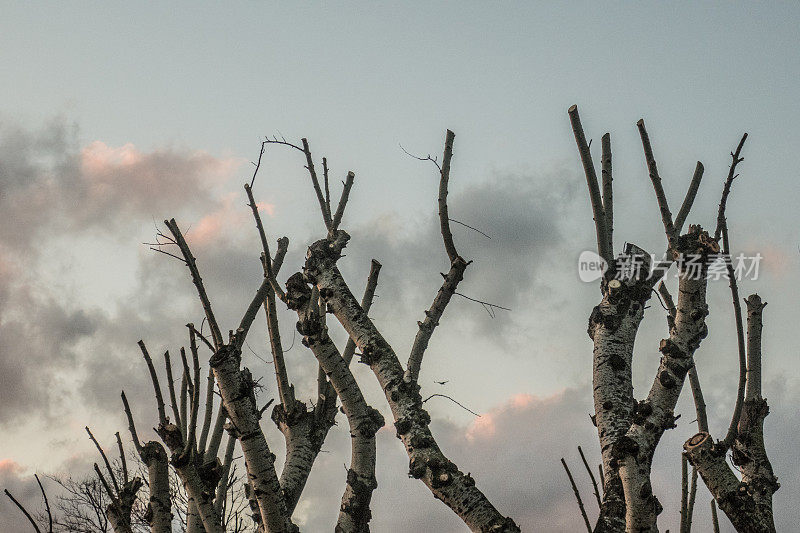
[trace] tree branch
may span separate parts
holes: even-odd
[[[333,231],[335,231],[339,226],[343,217],[347,202],[349,198],[350,191],[354,183],[354,172],[348,172],[343,188],[337,208],[337,209],[332,222]]]
[[[8,498],[12,501],[25,516],[31,524],[34,529],[36,533],[42,533],[39,527],[33,518],[24,506],[6,489],[4,489],[4,492]]]
[[[212,310],[211,305],[198,269],[196,264],[196,260],[192,254],[174,218],[173,219],[163,221],[172,234],[183,256],[185,262],[190,272],[192,280],[195,285],[210,327],[214,344],[217,349],[224,344],[221,332]]]
[[[598,254],[610,265],[613,261],[613,252],[607,247],[610,240],[607,233],[606,221],[607,221],[596,173],[590,150],[581,124],[577,106],[573,105],[569,108],[568,112],[587,181],[597,236]],[[609,187],[611,183],[609,179],[608,183]]]
[[[677,237],[673,223],[672,217],[657,168],[649,138],[643,119],[640,119],[637,124],[641,139],[650,178],[653,185],[668,243],[671,249],[675,249],[675,241]]]
[[[604,214],[605,230],[607,241],[607,249],[609,256],[613,258],[614,254],[613,239],[613,218],[612,155],[611,148],[610,133],[605,133],[601,139],[602,153],[602,157],[601,161],[602,167],[602,202]]]
[[[577,486],[564,458],[561,458],[561,462],[567,474],[579,507],[580,511],[585,523],[588,532],[592,533],[592,529],[588,518],[586,513],[585,508],[578,489]]]
[[[696,196],[704,171],[704,167],[701,162],[698,161],[691,181],[685,197],[680,209],[675,219],[674,226],[675,234],[680,236],[684,223],[688,216]]]

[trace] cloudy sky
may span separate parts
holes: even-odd
[[[175,217],[186,230],[223,328],[234,327],[259,282],[259,244],[242,191],[264,135],[308,138],[317,157],[327,156],[335,185],[352,169],[357,177],[343,226],[353,237],[340,267],[359,293],[372,257],[384,264],[372,317],[399,354],[405,353],[447,267],[436,219],[437,170],[403,153],[440,154],[446,127],[457,133],[451,183],[451,215],[492,237],[455,226],[455,240],[463,256],[473,260],[459,292],[512,309],[491,317],[480,305],[455,297],[428,350],[420,379],[424,394],[447,393],[482,416],[476,417],[439,397],[427,402],[441,446],[464,471],[471,471],[493,501],[530,531],[570,531],[582,525],[559,458],[579,466],[578,444],[599,462],[597,439],[591,423],[591,344],[585,326],[599,289],[578,279],[577,256],[594,245],[592,216],[566,110],[577,102],[588,138],[612,132],[617,249],[627,240],[653,251],[664,249],[663,236],[634,123],[644,116],[671,204],[678,206],[698,159],[707,170],[690,222],[711,226],[732,150],[745,130],[750,134],[728,209],[735,251],[763,254],[759,278],[742,283],[743,296],[757,291],[769,304],[764,313],[765,393],[773,410],[766,422],[768,449],[783,488],[775,495],[779,528],[800,522],[800,480],[794,432],[800,421],[800,373],[796,335],[800,250],[797,210],[799,173],[795,163],[800,61],[798,4],[512,3],[307,4],[292,7],[252,3],[204,4],[3,3],[0,21],[0,369],[0,484],[35,502],[33,472],[85,471],[96,458],[82,427],[89,423],[106,443],[125,425],[118,394],[125,387],[143,429],[155,415],[136,340],[144,339],[155,353],[182,346],[185,322],[201,323],[202,313],[183,265],[146,247],[164,218]],[[298,153],[274,145],[267,151],[254,189],[271,237],[291,238],[283,278],[300,269],[305,246],[324,235],[321,218]],[[379,432],[379,486],[374,498],[375,531],[462,531],[464,526],[420,484],[406,477],[407,457],[389,429]],[[726,283],[714,282],[710,290],[710,334],[696,355],[716,437],[724,432],[732,409],[737,369],[732,313]],[[295,517],[309,531],[327,531],[335,519],[350,446],[341,422],[329,437]],[[665,507],[659,526],[674,529],[678,521],[680,446],[694,431],[692,405],[685,396],[676,410],[684,415],[663,440],[655,461],[654,486]],[[645,395],[658,362],[658,341],[667,333],[662,309],[654,301],[640,331],[634,367],[636,394]],[[275,396],[264,323],[255,325],[245,363],[264,381],[263,401]],[[316,363],[298,341],[286,358],[301,399],[313,398]],[[354,368],[370,403],[391,418],[375,379],[362,364]],[[700,487],[697,525],[708,528],[708,493]],[[584,472],[577,471],[590,514],[596,514]],[[266,420],[269,442],[280,454],[283,438]],[[281,314],[285,343],[291,345],[292,317]],[[0,522],[18,519],[2,500]]]

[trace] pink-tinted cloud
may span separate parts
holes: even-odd
[[[205,152],[199,151],[180,152],[171,150],[156,150],[152,152],[142,152],[129,143],[119,147],[111,147],[100,141],[94,141],[82,150],[80,156],[80,166],[86,206],[92,213],[106,213],[110,210],[117,209],[161,216],[166,216],[165,211],[178,209],[186,204],[210,203],[213,192],[229,180],[242,162],[235,158],[217,158]]]
[[[253,237],[250,233],[254,231],[251,210],[242,203],[241,195],[234,193],[229,193],[223,197],[218,206],[214,211],[202,217],[199,221],[195,223],[185,232],[187,241],[191,246],[206,247],[215,243],[221,239],[230,240],[242,235],[242,228],[247,227],[247,238]],[[274,214],[275,205],[263,202],[257,203],[258,211],[268,214],[271,218]]]

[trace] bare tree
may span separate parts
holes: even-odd
[[[225,338],[192,251],[175,219],[166,220],[151,248],[183,263],[195,288],[208,326],[208,337],[191,323],[187,324],[188,350],[181,348],[180,384],[177,388],[169,352],[165,352],[161,376],[143,340],[138,343],[153,386],[159,441],[141,443],[125,392],[122,400],[133,444],[145,475],[130,478],[119,433],[120,462],[116,470],[90,431],[107,471],[94,465],[100,484],[77,484],[71,493],[96,514],[99,524],[122,533],[139,527],[163,533],[178,525],[188,533],[256,530],[271,533],[297,532],[292,517],[322,445],[335,422],[339,401],[351,434],[351,461],[344,479],[336,532],[369,532],[377,453],[375,435],[385,422],[380,413],[368,404],[350,366],[355,355],[370,368],[385,395],[397,434],[408,454],[409,476],[420,481],[473,531],[501,533],[520,532],[514,520],[501,513],[479,488],[471,475],[460,470],[436,443],[418,382],[425,351],[470,262],[460,255],[451,232],[447,201],[455,134],[447,130],[442,158],[424,157],[438,169],[438,216],[443,248],[451,265],[419,326],[405,365],[369,316],[381,265],[375,259],[359,302],[337,266],[351,237],[341,226],[356,175],[348,171],[335,210],[331,198],[327,158],[322,158],[321,180],[307,140],[264,139],[252,178],[244,187],[261,245],[258,259],[264,276],[233,330]],[[707,270],[714,257],[731,255],[724,209],[744,139],[734,153],[713,236],[695,224],[682,233],[704,172],[699,161],[681,207],[673,219],[643,120],[637,124],[666,239],[666,258],[652,264],[644,250],[630,244],[615,258],[611,145],[609,133],[602,137],[601,181],[598,176],[575,105],[568,111],[589,188],[598,253],[608,267],[600,280],[601,301],[590,313],[588,332],[594,344],[593,367],[594,417],[601,446],[600,489],[582,449],[578,453],[590,477],[600,514],[593,531],[655,532],[661,507],[650,482],[653,457],[664,431],[676,426],[674,410],[687,376],[696,402],[699,433],[685,443],[681,531],[690,530],[698,473],[738,531],[773,531],[771,496],[778,486],[764,449],[763,420],[768,408],[761,394],[761,318],[764,305],[756,294],[747,299],[748,321],[746,348],[737,287],[729,270],[739,340],[740,386],[729,434],[716,444],[709,436],[705,406],[693,358],[707,332]],[[322,217],[321,237],[309,246],[304,261],[281,287],[278,278],[290,243],[287,237],[278,238],[274,255],[252,191],[266,148],[280,146],[301,153]],[[634,344],[647,303],[660,280],[675,263],[679,272],[677,303],[662,282],[657,288],[667,310],[668,336],[658,344],[662,356],[647,397],[638,401],[633,397],[632,366]],[[270,415],[286,441],[286,457],[280,473],[260,421],[272,402],[260,401],[251,371],[242,364],[242,347],[262,307],[266,321],[278,399]],[[317,402],[310,405],[299,401],[286,366],[277,309],[279,302],[297,314],[296,326],[317,375]],[[593,530],[577,485],[565,459],[561,459],[588,530]],[[131,517],[145,476],[147,492],[143,522]],[[333,341],[329,328],[342,328],[349,338],[342,349]],[[743,475],[740,480],[726,464],[725,455],[729,448]],[[240,484],[236,474],[236,448],[243,458],[246,479]],[[201,350],[208,349],[208,376],[201,376]],[[693,464],[691,490],[688,484],[688,463]],[[161,384],[166,376],[168,404]]]
[[[739,531],[773,531],[771,496],[778,486],[764,449],[763,420],[768,410],[761,394],[761,300],[756,294],[748,298],[748,346],[745,355],[738,290],[731,262],[725,208],[746,134],[738,145],[723,191],[714,236],[691,224],[687,233],[681,235],[703,175],[703,166],[699,161],[680,209],[673,220],[643,119],[637,123],[667,242],[665,259],[651,266],[644,251],[630,244],[618,257],[613,257],[613,214],[611,144],[608,132],[602,138],[602,192],[576,106],[570,107],[569,114],[587,180],[596,229],[598,253],[608,266],[600,282],[602,301],[590,314],[588,333],[594,343],[593,376],[595,416],[602,452],[603,498],[595,531],[657,531],[656,519],[662,508],[652,489],[650,477],[653,455],[664,431],[676,426],[674,410],[688,374],[697,409],[700,432],[685,444],[686,456],[694,468],[691,492],[687,487],[687,469],[684,469],[681,531],[689,531],[698,471],[720,507]],[[732,293],[739,344],[740,377],[739,392],[728,436],[717,444],[709,436],[705,406],[693,357],[708,332],[706,293],[708,267],[717,257],[725,260]],[[657,288],[668,310],[669,337],[661,340],[659,347],[662,356],[647,398],[637,401],[633,395],[631,367],[635,340],[647,303],[656,285],[674,262],[680,271],[676,304],[662,281]],[[739,480],[724,460],[731,444],[734,448],[734,462],[742,467],[742,476]]]

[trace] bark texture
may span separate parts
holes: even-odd
[[[430,417],[423,408],[418,384],[404,380],[404,371],[394,351],[364,312],[344,281],[336,265],[349,238],[346,232],[337,229],[332,238],[318,241],[309,248],[305,268],[306,279],[316,285],[322,298],[361,351],[362,362],[370,366],[383,389],[392,412],[398,436],[405,445],[409,458],[409,475],[424,482],[436,497],[457,513],[472,531],[517,532],[519,528],[512,519],[502,516],[476,486],[473,477],[462,472],[442,453],[429,429]]]
[[[372,493],[377,486],[375,474],[376,453],[375,434],[385,423],[381,414],[367,404],[355,379],[350,371],[348,362],[344,360],[328,334],[327,328],[320,317],[317,291],[310,288],[306,282],[302,273],[297,273],[288,279],[286,294],[288,306],[298,313],[297,329],[303,336],[302,343],[311,349],[342,402],[342,408],[348,420],[352,441],[352,451],[351,462],[336,528],[337,533],[368,532],[371,517],[370,504]]]
[[[240,370],[241,350],[234,342],[221,346],[210,360],[227,413],[239,433],[239,439],[244,457],[249,480],[253,488],[253,494],[258,503],[264,526],[269,533],[280,533],[296,531],[296,527],[291,522],[275,468],[275,455],[271,452],[259,423],[259,413],[255,403],[252,377],[246,368]]]
[[[626,530],[632,532],[644,532],[657,531],[656,518],[662,508],[652,490],[650,475],[651,466],[656,447],[665,430],[675,427],[674,407],[677,403],[687,373],[694,364],[693,354],[707,333],[705,318],[709,312],[706,302],[706,274],[704,266],[697,270],[689,269],[686,262],[680,262],[681,266],[676,316],[668,338],[661,341],[660,348],[662,355],[657,374],[647,398],[635,405],[631,426],[624,437],[617,442],[613,451],[618,461],[619,472],[625,494],[626,514]],[[687,257],[695,254],[701,257],[700,262],[703,266],[707,255],[714,250],[711,238],[697,226],[690,226],[690,232],[677,240],[677,252]]]
[[[686,455],[695,466],[718,505],[728,517],[738,532],[749,533],[775,531],[772,503],[772,495],[780,487],[765,450],[763,431],[763,422],[769,411],[766,400],[761,396],[761,346],[762,312],[765,305],[757,294],[745,299],[748,314],[747,327],[747,381],[742,410],[733,444],[733,462],[741,472],[740,481],[726,461],[727,446],[722,442],[716,444],[707,432],[700,432],[685,443],[684,448]]]
[[[161,444],[155,441],[150,441],[143,445],[140,455],[148,470],[149,492],[150,492],[146,517],[153,533],[172,533],[172,518],[169,479],[168,458],[166,452]]]

